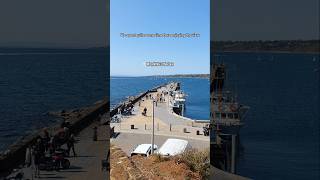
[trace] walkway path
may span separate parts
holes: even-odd
[[[125,148],[128,146],[130,146],[131,151],[134,145],[144,143],[149,143],[150,141],[152,131],[152,127],[153,107],[154,109],[154,122],[155,135],[158,137],[162,136],[166,138],[166,139],[170,137],[173,138],[186,139],[190,141],[200,141],[205,144],[209,147],[209,136],[203,136],[203,127],[208,123],[198,123],[194,121],[177,115],[173,113],[168,104],[169,95],[167,95],[164,102],[153,103],[152,99],[144,97],[141,100],[134,104],[134,110],[133,115],[125,116],[121,116],[121,123],[111,123],[111,127],[114,127],[115,132],[121,134],[113,140],[111,140],[111,143],[117,143],[118,147]],[[163,87],[159,89],[158,88],[158,92],[166,91],[168,87]],[[146,106],[147,112],[146,116],[142,115],[143,110]],[[156,97],[156,92],[150,93],[152,97]],[[137,136],[142,137],[138,139],[133,138]],[[134,125],[134,129],[131,129],[131,125]],[[163,141],[158,144],[162,146]],[[121,142],[129,141],[126,143],[121,143]],[[198,148],[195,144],[194,148]],[[197,130],[199,133],[197,136]]]
[[[33,178],[36,179],[49,179],[56,180],[61,179],[76,180],[101,179],[106,179],[110,175],[105,171],[101,171],[101,160],[106,158],[107,154],[107,150],[109,149],[108,143],[109,135],[106,126],[99,126],[96,122],[80,132],[80,134],[75,138],[80,141],[75,144],[75,149],[78,156],[76,157],[72,157],[68,158],[71,163],[70,169],[57,171],[40,171],[40,178]],[[32,168],[24,168],[23,170],[25,174],[26,178],[32,179]],[[98,141],[93,141],[93,129],[94,125],[98,127]]]

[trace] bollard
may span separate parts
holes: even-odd
[[[170,133],[172,130],[172,125],[170,123]]]
[[[200,133],[198,129],[196,132],[196,135],[200,135]]]
[[[187,129],[185,128],[183,128],[183,132],[186,133],[187,133]]]
[[[145,125],[145,131],[146,129],[146,123]]]
[[[134,129],[134,125],[131,125],[131,129]]]
[[[114,131],[115,127],[113,127],[109,130],[112,131],[110,133],[110,137],[113,137],[114,136],[115,130]]]
[[[93,130],[94,130],[93,135],[93,141],[97,141],[97,127],[94,127]]]

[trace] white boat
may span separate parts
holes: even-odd
[[[173,111],[178,114],[183,116],[185,107],[186,98],[186,94],[179,90],[175,91],[171,91],[169,101],[169,106],[172,107]]]

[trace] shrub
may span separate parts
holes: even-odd
[[[167,157],[163,157],[159,154],[155,153],[154,155],[151,155],[156,159],[153,161],[157,163],[160,162],[168,161],[170,159]]]
[[[199,151],[195,149],[193,149],[186,151],[177,158],[182,162],[189,166],[192,171],[197,172],[201,175],[202,179],[206,179],[209,177],[209,173],[210,163],[209,150],[207,150]]]

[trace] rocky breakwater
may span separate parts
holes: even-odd
[[[109,109],[109,102],[107,98],[97,102],[91,106],[69,111],[63,110],[59,112],[52,112],[48,114],[53,115],[60,117],[66,121],[70,122],[70,129],[74,134],[78,133],[82,130],[90,125],[94,121],[101,118],[100,117],[104,114],[108,113]],[[18,167],[18,166],[23,164],[25,158],[25,154],[26,148],[34,144],[41,134],[44,129],[39,129],[30,134],[25,136],[16,142],[11,145],[4,153],[0,154],[0,177],[4,176],[10,173],[13,169]],[[43,127],[46,129],[52,134],[55,134],[60,127],[61,123],[57,123],[49,127]]]
[[[135,96],[131,96],[133,97],[127,99],[126,101],[122,102],[111,110],[110,113],[110,117],[112,117],[118,113],[118,109],[124,108],[123,107],[128,105],[131,104],[133,105],[139,101],[148,94],[153,92],[157,92],[157,90],[163,87],[168,85],[169,84],[170,84],[169,82],[168,84],[165,84],[157,86],[151,89],[139,94],[140,95]]]

